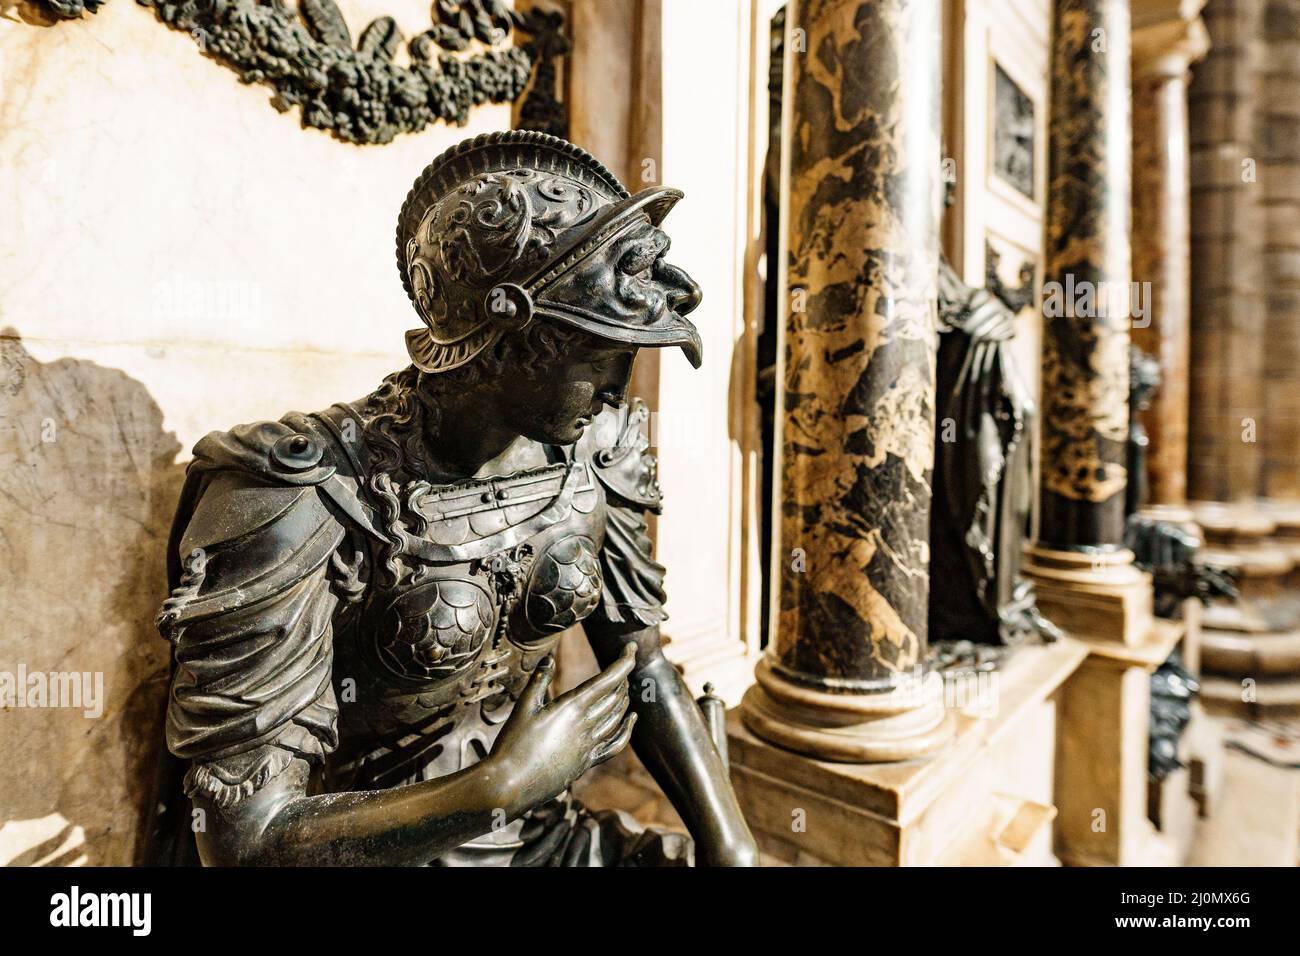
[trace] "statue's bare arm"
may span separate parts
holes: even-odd
[[[634,750],[671,801],[696,841],[698,858],[702,864],[724,866],[758,866],[758,850],[734,795],[728,775],[697,704],[675,668],[663,654],[658,625],[631,630],[634,625],[619,625],[589,619],[584,626],[600,666],[608,666],[629,640],[637,647],[636,665],[628,679],[632,712],[639,718],[631,742]]]

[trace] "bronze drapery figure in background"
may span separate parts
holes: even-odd
[[[1052,641],[1061,633],[1037,610],[1032,583],[1019,576],[1021,553],[1033,500],[1032,459],[1034,404],[1015,369],[1008,346],[1015,333],[1012,309],[987,290],[968,287],[942,257],[938,271],[940,338],[937,368],[936,448],[931,530],[931,578],[939,584],[932,591],[929,614],[930,637],[941,666],[970,656],[970,652],[953,650],[963,640],[978,645],[1016,646],[1032,636]]]
[[[1183,600],[1194,597],[1206,604],[1216,598],[1236,598],[1235,578],[1229,571],[1197,561],[1197,554],[1203,543],[1198,530],[1193,526],[1142,513],[1148,495],[1147,468],[1149,437],[1138,416],[1148,409],[1161,381],[1159,362],[1136,346],[1130,346],[1130,419],[1127,455],[1129,481],[1126,492],[1125,546],[1134,552],[1136,564],[1153,575],[1156,614],[1162,617],[1177,617]]]
[[[1142,513],[1148,494],[1147,470],[1149,437],[1139,416],[1149,408],[1154,393],[1162,384],[1158,360],[1130,344],[1129,410],[1130,416],[1127,458],[1129,481],[1126,492],[1125,546],[1134,552],[1137,566],[1152,574],[1156,614],[1170,619],[1181,615],[1182,602],[1193,597],[1205,604],[1218,597],[1236,597],[1234,575],[1223,569],[1210,566],[1196,560],[1202,541],[1196,526]],[[1191,703],[1200,691],[1199,681],[1186,667],[1177,649],[1152,674],[1148,769],[1149,777],[1158,781],[1184,765],[1178,755],[1179,741],[1191,717]]]
[[[1130,344],[1129,351],[1129,427],[1127,457],[1128,480],[1125,492],[1126,515],[1133,516],[1146,503],[1148,496],[1147,464],[1149,459],[1150,439],[1140,415],[1149,409],[1154,395],[1161,382],[1160,366],[1158,361],[1138,347]]]
[[[1178,753],[1180,741],[1192,715],[1191,703],[1200,692],[1199,680],[1185,668],[1180,652],[1176,651],[1152,673],[1149,743],[1148,748],[1148,776],[1155,780],[1162,780],[1172,772],[1185,766]]]
[[[682,193],[658,186],[631,196],[606,168],[580,149],[544,133],[514,132],[477,136],[442,154],[418,178],[400,214],[397,265],[423,325],[406,336],[412,363],[362,400],[210,434],[196,446],[170,542],[172,593],[158,619],[175,652],[166,742],[188,765],[183,787],[207,823],[196,838],[203,862],[246,864],[630,865],[756,863],[757,853],[704,718],[660,648],[664,569],[652,560],[645,519],[661,502],[644,404],[625,395],[637,348],[679,346],[698,367],[701,341],[687,316],[701,301],[696,283],[664,258],[670,241],[659,225]],[[630,743],[671,799],[694,838],[644,830],[623,813],[591,813],[568,794],[574,780]],[[549,699],[553,649],[562,631],[580,621],[604,672],[556,699]]]

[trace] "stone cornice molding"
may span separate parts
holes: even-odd
[[[1132,73],[1134,81],[1185,77],[1191,65],[1206,55],[1210,46],[1210,37],[1200,16],[1206,0],[1133,0],[1131,7],[1131,27]]]

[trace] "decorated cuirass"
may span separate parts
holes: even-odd
[[[345,768],[359,774],[349,785],[392,782],[373,779],[368,767],[393,765],[390,747],[376,743],[418,728],[422,737],[436,736],[441,743],[436,758],[402,763],[403,776],[449,773],[473,763],[490,749],[495,734],[538,661],[552,650],[560,633],[589,616],[600,604],[603,584],[599,556],[605,537],[605,493],[584,447],[558,463],[512,476],[436,487],[420,481],[404,491],[403,511],[420,517],[421,532],[409,542],[411,572],[392,584],[373,580],[354,626],[336,639],[336,687],[344,674],[356,674],[357,706],[341,708],[339,756],[329,764],[336,776]]]
[[[370,425],[389,410],[373,395],[365,401],[212,434],[198,444],[177,524],[178,583],[159,620],[175,645],[179,673],[169,714],[169,740],[174,751],[194,756],[187,789],[204,791],[218,803],[238,801],[299,756],[320,769],[323,789],[334,791],[393,786],[452,773],[484,757],[530,675],[564,630],[597,614],[605,621],[651,626],[663,619],[662,569],[650,559],[643,514],[660,508],[659,488],[644,429],[648,413],[640,402],[600,415],[574,447],[545,449],[549,463],[517,473],[442,484],[404,474],[394,479],[384,474]],[[249,687],[234,709],[211,692],[233,681]]]
[[[596,556],[603,539],[603,497],[586,461],[574,461],[491,481],[476,481],[440,488],[418,487],[410,492],[407,508],[428,521],[427,529],[412,549],[422,564],[409,582],[400,587],[373,589],[365,626],[381,636],[375,643],[381,665],[398,678],[420,682],[441,681],[465,673],[477,659],[480,648],[495,634],[509,635],[526,648],[548,643],[548,638],[587,616],[599,601],[601,582]]]

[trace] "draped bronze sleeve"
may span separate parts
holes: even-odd
[[[173,534],[172,548],[181,572],[159,617],[160,630],[173,644],[174,665],[166,728],[168,748],[178,757],[192,761],[184,786],[187,796],[203,795],[220,806],[228,806],[255,792],[297,757],[318,764],[337,744],[337,707],[332,682],[332,617],[338,601],[331,587],[331,558],[347,533],[316,486],[335,470],[321,460],[325,439],[281,423],[263,423],[205,437],[197,446]]]
[[[653,560],[645,514],[661,512],[662,496],[657,477],[657,460],[649,451],[648,425],[650,412],[642,400],[634,399],[616,412],[602,414],[592,426],[593,470],[606,491],[607,515],[605,542],[600,555],[603,583],[601,605],[594,613],[612,623],[650,627],[665,620],[663,580],[665,569]]]

